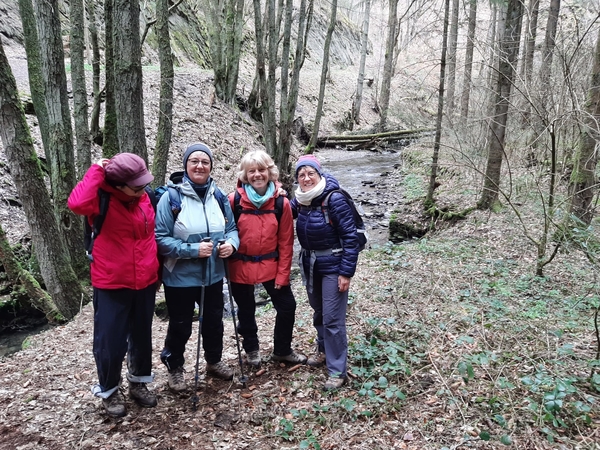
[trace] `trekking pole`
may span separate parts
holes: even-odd
[[[239,382],[245,385],[248,381],[248,377],[244,373],[241,351],[239,336],[237,329],[236,317],[235,314],[230,277],[229,275],[228,260],[224,259],[225,274],[227,280],[229,300],[230,304],[231,312],[235,334],[237,350],[238,354],[238,360],[240,368],[240,374]],[[219,246],[227,242],[223,239],[224,240],[219,240]]]
[[[198,324],[199,322],[198,331],[198,341],[197,346],[196,359],[194,383],[194,393],[192,399],[192,403],[193,411],[197,411],[197,405],[199,401],[199,398],[197,393],[198,389],[199,373],[199,365],[201,342],[202,333],[203,315],[205,292],[206,281],[204,278],[206,275],[207,261],[203,261],[205,267],[201,289],[200,301],[199,305]],[[201,240],[201,242],[209,242],[212,240],[208,237]]]

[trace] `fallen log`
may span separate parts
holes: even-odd
[[[391,143],[406,139],[416,138],[435,130],[432,128],[423,128],[421,129],[388,131],[374,134],[335,135],[321,137],[317,139],[316,146],[321,148],[326,147],[352,147],[352,150],[380,147],[384,146],[388,143]]]

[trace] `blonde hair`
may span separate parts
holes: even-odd
[[[259,168],[264,169],[264,168],[268,169],[269,175],[269,181],[278,181],[279,171],[272,158],[263,150],[254,150],[256,151],[251,151],[244,155],[239,164],[238,178],[243,183],[248,184],[247,171],[251,166],[255,165]]]

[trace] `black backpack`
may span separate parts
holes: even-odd
[[[349,193],[342,188],[338,188],[329,192],[323,201],[321,207],[323,213],[326,221],[333,225],[329,212],[329,199],[333,193],[338,192],[344,195],[349,201],[353,214],[354,220],[357,230],[359,242],[359,251],[364,250],[368,240],[368,238],[364,221],[353,199]]]

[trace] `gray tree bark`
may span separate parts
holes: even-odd
[[[385,55],[382,81],[381,86],[381,92],[379,100],[380,116],[379,129],[382,131],[386,129],[387,123],[390,95],[391,81],[393,70],[394,51],[396,43],[397,12],[398,0],[389,0],[389,9]]]
[[[438,162],[439,158],[439,152],[441,141],[442,124],[444,107],[444,92],[446,65],[446,59],[448,43],[449,14],[450,6],[450,0],[445,0],[444,16],[444,20],[442,48],[440,62],[440,78],[438,96],[438,106],[436,124],[436,133],[434,143],[430,178],[426,202],[430,204],[433,202],[433,197],[437,175]]]
[[[209,19],[206,23],[210,42],[211,57],[214,74],[214,86],[217,97],[224,102],[230,104],[234,104],[239,70],[239,65],[244,18],[244,0],[204,0]]]
[[[45,103],[45,95],[44,82],[42,76],[42,66],[39,43],[32,1],[30,0],[19,0],[19,8],[23,29],[27,62],[29,83],[32,100],[40,129],[46,160],[50,162],[49,145],[49,134],[48,115]]]
[[[528,19],[526,31],[524,54],[523,59],[523,63],[521,67],[521,77],[523,80],[525,93],[529,94],[532,91],[532,83],[533,67],[535,47],[535,42],[537,34],[537,25],[539,13],[539,0],[530,0],[528,8]],[[531,97],[528,95],[525,106],[523,111],[525,122],[528,121],[531,110]]]
[[[140,10],[139,0],[114,0],[114,6],[112,18],[113,44],[114,94],[119,144],[119,151],[137,154],[147,162],[148,158],[145,134],[144,117],[141,55],[140,26],[139,20]]]
[[[509,0],[504,31],[502,35],[499,50],[498,79],[495,91],[495,101],[494,112],[491,118],[488,139],[488,157],[482,194],[477,206],[481,209],[492,209],[498,199],[502,162],[504,155],[505,132],[508,115],[509,100],[514,78],[520,43],[522,16],[523,7],[522,0]]]
[[[86,276],[89,272],[89,264],[82,249],[83,245],[82,221],[67,208],[67,199],[76,182],[76,178],[71,121],[67,92],[67,87],[58,0],[35,0],[34,5],[42,66],[42,76],[44,84],[46,109],[48,116],[50,169],[54,211],[59,226],[70,254],[72,267],[79,276]]]
[[[361,44],[359,68],[358,72],[356,96],[352,106],[352,119],[351,123],[360,124],[360,112],[362,104],[362,96],[365,73],[366,56],[368,45],[368,38],[370,19],[371,0],[366,0],[361,32]]]
[[[463,120],[468,119],[470,98],[472,83],[473,55],[476,29],[477,7],[477,0],[469,0],[469,10],[468,29],[466,49],[465,60],[465,66],[463,82],[463,88],[461,96],[461,116]]]
[[[85,50],[84,31],[85,25],[83,0],[70,0],[70,44],[71,66],[71,77],[73,96],[75,130],[76,142],[77,168],[78,174],[81,178],[91,164],[91,142],[88,121],[88,107],[84,56]]]
[[[172,134],[173,100],[173,86],[174,78],[173,57],[170,42],[169,19],[169,0],[157,0],[156,7],[156,30],[159,48],[159,55],[161,79],[160,98],[160,109],[156,144],[153,161],[152,170],[154,177],[154,185],[159,186],[165,183],[167,168],[168,157]]]
[[[459,0],[452,0],[452,12],[448,44],[447,67],[447,81],[448,87],[446,95],[447,105],[447,112],[450,116],[453,113],[455,105],[454,99],[455,93],[455,83],[456,77],[457,55],[458,32],[459,10]]]
[[[119,144],[115,95],[114,43],[113,28],[113,20],[114,0],[105,0],[104,7],[105,31],[105,111],[103,137],[103,157],[110,158],[119,152]]]
[[[329,64],[329,55],[332,37],[335,29],[337,10],[337,0],[332,0],[331,5],[331,11],[330,20],[324,45],[321,77],[319,95],[312,135],[308,147],[307,152],[312,153],[318,137],[319,127],[323,109],[323,105],[327,75]]]
[[[0,39],[0,134],[11,174],[23,205],[24,211],[31,228],[31,238],[45,284],[59,312],[67,319],[71,319],[78,312],[83,290],[71,265],[71,260],[55,218],[52,212],[51,204],[37,156],[33,147],[32,140],[18,95],[16,84]]]
[[[597,145],[600,140],[600,31],[597,39],[591,77],[591,81],[586,104],[583,129],[574,159],[574,166],[570,181],[570,191],[571,195],[570,212],[585,224],[590,224],[594,216],[592,205],[593,198],[597,188],[595,173],[598,159]]]
[[[98,38],[97,20],[94,0],[87,0],[86,6],[88,17],[90,42],[92,50],[92,69],[93,91],[94,100],[92,110],[90,121],[90,136],[93,141],[97,141],[100,134],[100,127],[99,123],[101,106],[100,79],[100,52]]]

